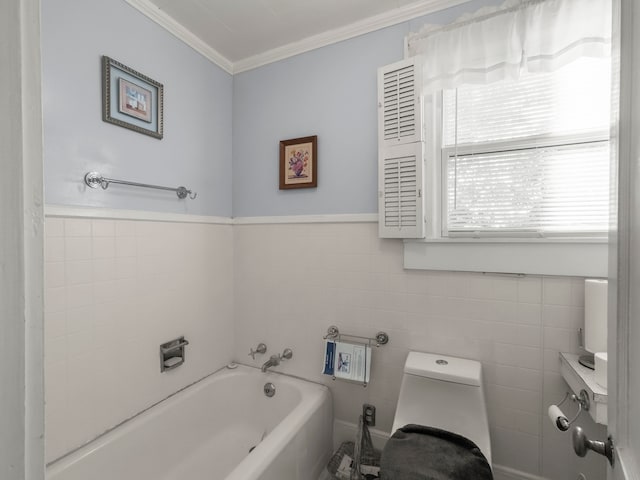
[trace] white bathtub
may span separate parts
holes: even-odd
[[[327,387],[274,373],[262,373],[254,368],[240,366],[234,370],[224,369],[169,398],[69,455],[48,465],[46,479],[53,480],[306,480],[317,479],[331,454],[332,428],[332,403]],[[263,392],[265,382],[272,382],[276,388],[276,395],[269,399]]]

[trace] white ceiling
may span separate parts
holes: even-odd
[[[433,11],[435,4],[445,3],[437,0],[126,0],[133,4],[146,3],[155,10],[179,24],[231,64],[236,64],[297,43],[307,41],[312,37],[342,30],[351,25],[378,23],[381,17],[397,17],[400,21]],[[452,2],[448,3],[463,3],[459,0]]]

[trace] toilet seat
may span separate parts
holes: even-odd
[[[484,455],[475,443],[463,436],[441,429],[413,424],[409,424],[397,430],[389,440],[382,452],[380,476],[381,480],[426,480],[434,478],[452,480],[472,479],[476,480],[493,480],[491,468]]]

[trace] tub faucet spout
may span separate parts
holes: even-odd
[[[268,368],[279,365],[281,360],[279,355],[272,355],[269,360],[268,360],[262,365],[261,370],[263,373],[267,371]]]

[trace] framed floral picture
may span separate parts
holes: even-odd
[[[110,123],[159,139],[163,139],[163,85],[156,81],[107,56],[102,56],[102,82],[103,102],[102,115],[103,121]]]
[[[280,189],[313,188],[317,187],[317,136],[311,136],[280,141]]]

